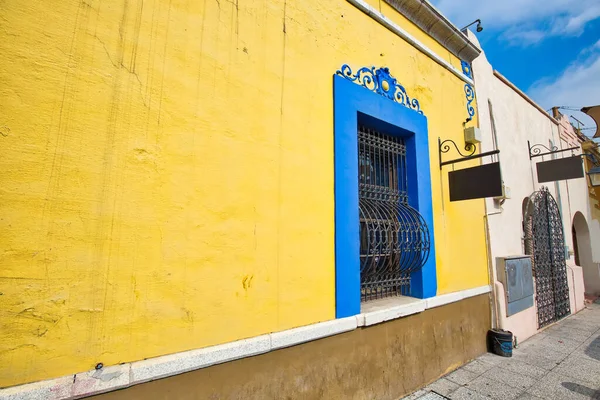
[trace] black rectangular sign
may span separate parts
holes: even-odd
[[[569,157],[561,158],[548,161],[540,162],[536,164],[538,179],[539,183],[556,181],[580,178],[584,177],[584,173],[582,160],[580,156]]]
[[[503,195],[501,174],[499,162],[478,166],[449,172],[449,183],[450,201],[457,201],[499,196]]]

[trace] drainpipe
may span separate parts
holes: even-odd
[[[488,269],[488,281],[490,285],[491,290],[490,294],[491,294],[490,304],[492,329],[497,329],[499,326],[499,322],[498,313],[496,307],[497,307],[495,287],[495,282],[493,270],[492,254],[491,249],[491,241],[489,225],[489,220],[487,210],[487,203],[484,199],[484,209],[485,213],[484,217],[485,235],[486,247],[487,251]]]

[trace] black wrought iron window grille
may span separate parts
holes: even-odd
[[[405,295],[410,296],[411,274],[421,268],[429,258],[430,244],[430,235],[425,221],[418,211],[409,205],[409,199],[407,173],[407,149],[403,139],[384,134],[360,125],[358,131],[360,250],[361,298],[364,301],[392,296]]]

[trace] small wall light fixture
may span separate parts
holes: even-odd
[[[483,27],[481,25],[481,21],[482,20],[478,19],[474,21],[461,29],[461,32],[466,32],[466,29],[472,25],[476,23],[477,23],[476,30],[477,32],[481,32],[483,29]]]
[[[591,168],[587,173],[589,178],[590,184],[593,187],[600,187],[600,166],[598,166]]]
[[[584,153],[580,155],[587,158],[592,162],[592,166],[587,173],[590,183],[591,187],[600,187],[600,162],[594,154],[590,153]]]

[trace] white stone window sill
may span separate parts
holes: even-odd
[[[419,299],[408,297],[398,297],[367,302],[362,306],[360,315],[327,321],[306,326],[209,347],[138,361],[70,375],[54,379],[0,389],[0,400],[14,400],[37,399],[52,400],[81,398],[191,371],[234,360],[252,356],[326,337],[354,330],[358,327],[368,326],[418,313],[425,310],[489,292],[490,286],[483,286],[477,288],[456,292],[427,299]]]
[[[402,296],[376,300],[363,303],[361,307],[361,313],[357,317],[357,326],[368,326],[399,318],[422,312],[429,309],[459,301],[474,296],[490,292],[490,287],[486,285],[481,287],[451,293],[424,299]]]
[[[369,301],[361,305],[361,313],[357,317],[357,326],[368,326],[399,318],[424,311],[427,307],[427,300],[401,296]]]

